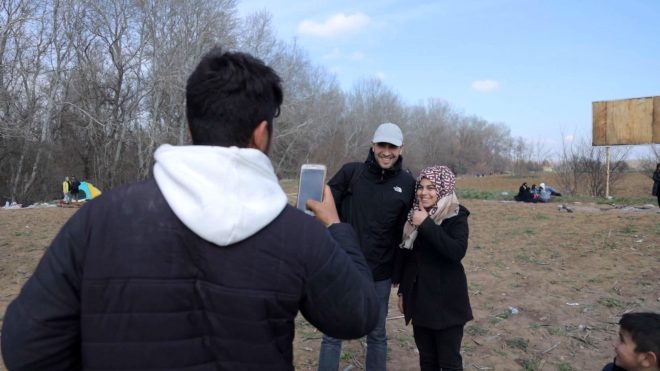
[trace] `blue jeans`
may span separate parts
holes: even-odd
[[[367,344],[366,371],[386,371],[387,351],[386,321],[391,287],[391,280],[387,279],[374,282],[376,292],[379,300],[379,318],[376,326],[367,336]],[[324,334],[320,350],[318,371],[337,371],[339,367],[342,340],[333,338]]]

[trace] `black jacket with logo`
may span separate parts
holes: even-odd
[[[328,184],[331,188],[342,221],[352,224],[357,233],[361,249],[371,269],[375,281],[391,278],[396,279],[392,277],[394,256],[402,239],[403,226],[412,204],[415,192],[415,179],[406,171],[402,169],[402,157],[389,169],[382,169],[376,161],[371,148],[366,163],[347,163],[331,178]]]
[[[3,323],[1,345],[6,367],[11,370],[228,370],[293,370],[294,321],[299,310],[309,322],[325,333],[338,338],[357,338],[370,332],[376,324],[378,309],[372,278],[351,227],[343,222],[326,229],[311,217],[288,205],[269,225],[247,239],[228,246],[218,246],[197,236],[177,218],[154,181],[150,180],[105,193],[79,210],[64,226],[45,253],[34,273],[8,308]]]

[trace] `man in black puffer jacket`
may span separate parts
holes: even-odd
[[[367,159],[364,163],[347,163],[330,179],[329,183],[342,221],[351,224],[356,230],[362,251],[372,271],[379,302],[379,317],[377,326],[367,337],[367,353],[365,365],[367,371],[386,371],[387,349],[387,342],[385,325],[392,282],[397,283],[393,273],[394,258],[402,238],[402,230],[415,193],[415,179],[402,168],[403,134],[397,124],[385,123],[379,126],[375,132]],[[325,332],[320,352],[319,371],[338,370],[342,341]]]
[[[293,370],[294,320],[299,310],[312,325],[333,336],[346,339],[362,337],[376,326],[378,306],[372,277],[351,225],[340,223],[330,189],[326,186],[324,203],[308,202],[319,221],[290,206],[267,156],[274,119],[283,100],[278,74],[248,54],[225,52],[215,47],[202,60],[188,80],[186,91],[188,121],[194,146],[161,146],[155,153],[154,179],[108,191],[79,210],[64,226],[45,253],[32,277],[6,311],[2,332],[2,355],[9,370],[283,370]]]

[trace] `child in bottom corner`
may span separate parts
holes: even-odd
[[[660,314],[654,313],[640,313],[628,313],[623,315],[619,322],[620,326],[618,338],[613,345],[616,355],[613,362],[606,365],[603,371],[660,371]]]

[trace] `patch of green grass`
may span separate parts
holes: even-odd
[[[504,357],[508,355],[507,354],[503,349],[499,348],[496,348],[492,350],[499,355]]]
[[[615,298],[599,298],[598,303],[608,308],[621,308],[625,307],[626,303],[619,299]]]
[[[515,256],[517,260],[523,263],[534,263],[535,261],[535,259],[534,259],[529,256],[525,254],[519,254]]]
[[[646,281],[638,281],[637,280],[636,285],[643,287],[651,287],[655,286],[650,282]]]
[[[473,336],[483,336],[488,334],[488,330],[478,325],[471,325],[466,327],[465,332],[470,335]]]
[[[312,331],[311,331],[300,329],[299,332],[301,337],[306,340],[317,338],[319,338],[322,336]]]
[[[529,324],[529,328],[535,330],[541,329],[542,325],[541,323],[533,322]]]
[[[536,264],[539,265],[548,265],[548,263],[544,262],[533,256],[531,256],[524,254],[518,254],[516,257],[517,260],[522,263]]]
[[[560,326],[556,326],[558,327],[549,327],[548,330],[549,333],[554,336],[559,336],[564,337],[568,335],[568,334],[565,328]]]
[[[527,351],[529,342],[525,339],[520,337],[515,337],[517,338],[507,339],[505,342],[508,347],[522,350],[526,352]]]
[[[341,360],[347,362],[354,360],[356,358],[356,354],[354,352],[348,351],[342,351],[340,357]]]
[[[493,317],[503,320],[510,318],[511,314],[508,310],[497,314]]]
[[[481,284],[477,282],[471,281],[469,284],[469,289],[472,291],[482,291],[484,288],[485,287]]]
[[[557,365],[557,370],[560,371],[573,371],[573,370],[572,366],[568,363],[564,362]]]
[[[535,359],[523,359],[522,364],[523,370],[528,371],[535,371],[539,370],[540,363],[539,360]]]
[[[632,234],[637,233],[637,231],[634,225],[629,224],[625,226],[624,226],[621,232],[625,234]]]
[[[548,220],[551,218],[545,214],[538,213],[534,215],[534,219],[537,220]]]
[[[468,199],[491,200],[511,200],[513,196],[509,194],[510,195],[501,195],[502,191],[478,191],[468,188],[464,189],[456,189],[456,192],[459,199]]]
[[[505,263],[499,260],[498,259],[495,263],[495,266],[501,269],[505,269],[506,267]]]
[[[536,229],[535,229],[531,227],[526,227],[523,231],[524,234],[531,236],[537,234]]]

